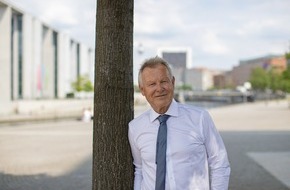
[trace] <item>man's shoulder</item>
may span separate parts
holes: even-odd
[[[196,106],[188,104],[178,103],[179,110],[180,110],[182,114],[186,113],[193,114],[203,114],[201,113],[207,112],[207,110],[201,107]]]
[[[137,126],[147,121],[149,121],[150,114],[150,110],[148,110],[144,112],[143,113],[136,117],[132,120],[129,122],[129,126]]]

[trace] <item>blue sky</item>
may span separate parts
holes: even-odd
[[[144,0],[135,0],[134,15],[134,59],[135,71],[144,59],[153,56],[157,55],[157,49],[161,47],[183,47],[190,48],[192,53],[191,62],[193,67],[206,67],[212,69],[217,69],[230,70],[234,66],[238,65],[239,60],[249,59],[272,54],[284,54],[290,47],[290,15],[289,10],[290,4],[290,0],[244,0],[242,1],[232,0]],[[94,48],[95,28],[96,1],[92,0],[52,0],[48,1],[30,0],[9,0],[15,5],[35,16],[39,17],[41,20],[60,31],[64,31],[70,35],[75,39]],[[138,47],[141,43],[144,49],[143,54],[138,54]]]

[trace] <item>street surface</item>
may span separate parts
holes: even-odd
[[[92,123],[86,123],[79,121],[63,121],[59,122],[48,122],[10,126],[0,126],[0,190],[91,190],[91,173],[92,161],[91,157],[92,147]]]
[[[9,125],[10,124],[0,125],[0,190],[90,190],[92,181],[92,122],[87,123],[75,120],[66,120],[68,121],[30,123]],[[288,109],[286,102],[272,102],[267,104],[263,103],[248,104],[229,106],[222,108],[217,108],[209,110],[223,138],[228,151],[230,161],[232,170],[229,189],[236,190],[285,190],[290,189],[290,109]]]

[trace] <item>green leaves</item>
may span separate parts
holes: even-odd
[[[289,68],[281,73],[277,72],[276,72],[272,69],[268,71],[267,71],[262,68],[255,68],[252,72],[250,77],[250,81],[252,85],[253,88],[257,90],[261,90],[270,89],[275,92],[280,90],[284,92],[290,92],[290,70]]]
[[[89,78],[88,75],[82,75],[84,76],[79,76],[76,81],[71,84],[73,89],[74,89],[74,91],[78,92],[82,91],[89,92],[93,91],[94,88],[92,83]]]

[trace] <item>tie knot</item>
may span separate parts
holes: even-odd
[[[163,114],[165,115],[160,115],[157,119],[159,120],[160,124],[164,122],[166,122],[169,117],[169,115],[167,115]]]

